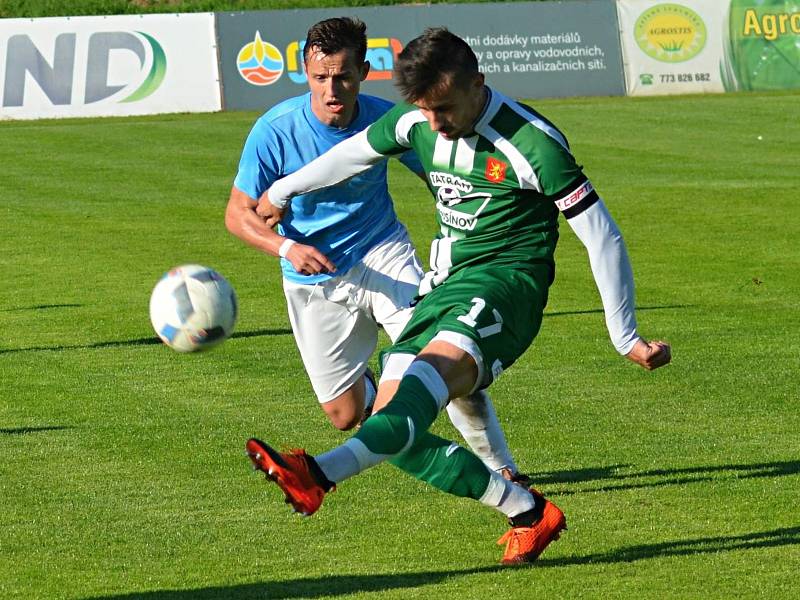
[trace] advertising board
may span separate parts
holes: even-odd
[[[616,8],[614,0],[577,0],[569,2],[523,2],[517,3],[389,6],[368,8],[221,13],[217,15],[225,109],[264,109],[285,98],[303,93],[307,90],[302,51],[308,27],[323,19],[340,16],[355,16],[367,24],[368,58],[372,66],[368,79],[362,86],[362,92],[399,100],[391,80],[394,60],[405,44],[430,26],[445,26],[465,39],[473,48],[489,84],[512,96],[526,98],[624,94]]]
[[[24,119],[35,118],[153,114],[159,113],[216,111],[221,108],[213,13],[190,14],[28,19],[0,19],[0,118]]]
[[[628,93],[632,95],[644,95],[717,92],[742,90],[800,89],[800,0],[722,0],[718,2],[703,0],[679,0],[675,2],[661,2],[657,0],[618,0],[621,40]]]

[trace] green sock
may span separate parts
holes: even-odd
[[[360,449],[350,446],[358,455],[357,459],[362,468],[388,458],[391,463],[411,475],[445,492],[458,496],[480,499],[487,490],[491,475],[489,470],[478,457],[463,448],[427,431],[439,412],[437,400],[420,379],[412,374],[407,374],[401,381],[397,392],[389,404],[366,420],[354,437],[363,444]]]
[[[436,400],[418,377],[412,375],[408,375],[403,378],[395,395],[389,404],[366,420],[354,437],[362,442],[371,453],[378,455],[394,455],[409,448],[418,439],[425,434],[439,412]]]
[[[442,491],[461,497],[467,497],[479,500],[485,493],[489,484],[490,472],[481,460],[469,451],[447,440],[426,432],[407,450],[391,458],[389,462],[409,474],[432,485]]]

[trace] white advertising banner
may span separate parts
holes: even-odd
[[[647,95],[725,92],[721,67],[724,55],[723,37],[729,6],[729,0],[680,0],[676,2],[662,2],[655,0],[617,0],[627,93],[631,95]]]
[[[138,115],[177,112],[206,112],[220,110],[221,102],[213,13],[26,19],[0,19],[0,118],[11,119]]]

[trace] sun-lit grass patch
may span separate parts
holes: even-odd
[[[248,435],[317,452],[343,440],[318,409],[289,330],[276,262],[226,234],[222,216],[243,140],[257,114],[247,113],[0,123],[0,513],[0,597],[5,598],[142,598],[146,600],[277,598],[673,598],[792,597],[800,561],[800,413],[797,409],[800,317],[799,187],[800,96],[794,93],[639,99],[570,99],[535,102],[537,108],[560,126],[626,236],[636,278],[640,333],[673,342],[674,365],[649,374],[614,354],[584,250],[564,223],[555,279],[541,334],[526,355],[493,386],[492,393],[518,462],[566,513],[570,530],[530,569],[500,569],[495,539],[506,529],[502,517],[475,503],[442,495],[385,465],[340,486],[315,517],[303,520],[288,513],[279,491],[251,474],[242,448]],[[187,261],[210,265],[224,274],[236,288],[242,309],[237,333],[221,347],[205,354],[179,355],[156,342],[146,314],[150,290],[164,270]],[[433,205],[424,186],[400,167],[389,174],[398,211],[425,257],[433,226]],[[433,427],[444,436],[456,435],[443,417]]]

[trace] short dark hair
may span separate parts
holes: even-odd
[[[333,54],[345,50],[352,50],[359,63],[365,62],[367,44],[365,23],[356,18],[344,17],[338,17],[321,21],[312,26],[308,31],[303,53],[304,61],[308,59],[310,51],[315,48],[327,55]]]
[[[443,27],[426,29],[422,35],[409,42],[399,55],[395,63],[394,72],[395,83],[404,99],[410,103],[424,97],[432,90],[446,82],[453,82],[457,85],[466,85],[479,71],[478,60],[469,45],[462,39]]]

